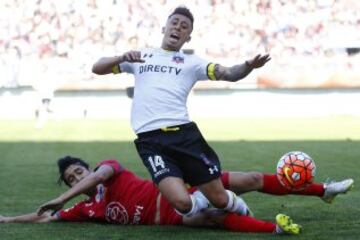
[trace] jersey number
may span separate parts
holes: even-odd
[[[158,171],[157,167],[161,167],[161,169],[164,169],[165,168],[165,164],[164,161],[163,161],[161,156],[155,155],[153,159],[151,156],[148,159],[148,160],[152,168],[155,173]]]

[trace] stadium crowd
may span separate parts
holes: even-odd
[[[15,0],[0,2],[0,71],[4,77],[1,77],[0,86],[13,87],[20,85],[36,85],[39,79],[51,75],[54,81],[78,80],[92,78],[90,65],[100,56],[121,53],[126,50],[149,46],[156,46],[162,36],[154,33],[161,31],[162,24],[172,9],[183,2],[175,0],[113,0],[109,1],[95,0],[78,1],[72,0]],[[232,63],[261,52],[270,52],[274,65],[291,68],[297,67],[305,61],[319,65],[331,62],[331,66],[340,66],[354,68],[359,57],[350,54],[345,50],[357,47],[360,40],[360,13],[358,0],[258,0],[248,1],[226,0],[196,0],[186,3],[195,15],[195,29],[191,41],[184,48],[195,49],[197,54],[215,62]],[[315,64],[310,64],[313,69]]]

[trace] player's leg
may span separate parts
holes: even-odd
[[[224,187],[233,191],[237,194],[245,193],[251,191],[259,191],[265,193],[276,195],[280,195],[295,194],[304,195],[323,196],[324,192],[324,188],[323,184],[313,183],[306,189],[302,191],[291,191],[282,186],[278,180],[275,174],[271,175],[258,172],[223,172],[221,179]]]
[[[182,172],[173,160],[172,158],[162,151],[153,143],[158,141],[157,136],[153,137],[148,136],[144,139],[139,139],[135,141],[138,152],[144,164],[152,177],[153,181],[158,187],[163,196],[167,198],[170,205],[176,209],[179,214],[184,215],[188,215],[190,216],[197,213],[202,209],[208,207],[209,202],[198,190],[190,195],[183,181],[183,176]]]
[[[328,181],[325,183],[324,184],[324,188],[325,190],[323,196],[321,197],[323,201],[324,201],[327,203],[331,203],[338,194],[346,194],[354,185],[354,180],[350,178],[338,182],[336,181]]]
[[[248,216],[240,215],[233,213],[229,213],[222,210],[216,209],[208,209],[191,217],[183,217],[183,225],[195,227],[213,227],[224,228],[230,231],[242,232],[265,233],[272,233],[276,232],[276,224],[271,222],[263,221]]]
[[[170,204],[172,206],[180,212],[184,213],[190,211],[192,207],[192,200],[188,192],[182,179],[181,178],[173,177],[167,177],[163,179],[162,179],[158,185],[158,187],[161,193],[162,194],[166,197]]]
[[[242,172],[224,172],[222,176],[222,180],[223,184],[236,193],[239,194],[251,191],[258,191],[274,195],[285,195],[290,194],[305,195],[318,196],[320,197],[324,195],[324,184],[320,183],[313,183],[307,188],[301,191],[291,191],[282,186],[278,180],[276,174],[265,174],[258,172],[250,172],[246,173]]]
[[[205,196],[214,207],[228,211],[246,215],[252,214],[245,202],[238,196],[230,190],[226,190],[223,185],[220,178],[221,174],[221,167],[216,155],[211,151],[203,151],[207,153],[198,154],[204,159],[199,159],[194,157],[190,158],[185,158],[181,160],[182,171],[184,174],[184,180],[192,186],[196,186]],[[196,150],[192,151],[196,153]]]
[[[240,215],[232,213],[227,213],[223,211],[216,209],[208,209],[192,217],[183,217],[183,224],[189,226],[215,227],[219,227],[224,228],[230,231],[242,232],[255,233],[274,233],[281,234],[285,233],[292,234],[300,234],[301,226],[292,222],[292,220],[287,216],[279,213],[276,217],[276,223],[265,221],[259,220],[255,218],[248,216]]]
[[[225,188],[230,190],[236,193],[236,194],[240,194],[253,191],[257,191],[263,189],[263,174],[259,172],[223,172],[221,178],[221,180]]]
[[[291,218],[283,214],[278,214],[276,217],[276,223],[260,220],[250,216],[239,215],[232,213],[226,215],[222,223],[223,227],[228,230],[233,231],[253,233],[262,233],[287,234],[293,234],[295,235],[301,233],[301,226],[293,222]]]
[[[220,178],[217,178],[205,183],[198,186],[200,190],[206,197],[214,207],[243,215],[250,215],[252,214],[247,204],[243,201],[241,197],[237,196],[231,191],[225,189],[222,183]]]
[[[177,145],[171,146],[168,151],[177,155],[176,160],[184,175],[184,180],[192,186],[197,186],[214,207],[241,214],[249,214],[249,210],[245,202],[239,197],[229,190],[225,190],[220,178],[221,174],[221,168],[219,159],[216,153],[208,144],[203,137],[195,124],[191,123],[184,128],[180,139],[181,146]]]
[[[190,217],[187,217],[183,216],[182,219],[182,225],[193,227],[210,227],[214,228],[218,227],[218,228],[222,227],[222,223],[225,215],[224,211],[215,209],[207,209],[205,210],[200,212]]]
[[[309,185],[306,189],[299,191],[292,191],[287,189],[283,186],[281,184],[278,180],[276,174],[263,174],[263,187],[258,191],[265,193],[276,195],[288,195],[286,194],[303,195],[316,196],[320,197],[323,196],[324,192],[324,184],[320,183],[313,183]]]
[[[299,195],[316,196],[321,197],[321,199],[328,203],[331,203],[335,197],[339,194],[344,194],[348,192],[352,187],[354,182],[353,179],[347,179],[337,182],[338,181],[333,181],[326,183],[312,183],[306,188],[300,191],[292,191],[288,190],[282,186],[278,180],[276,174],[269,175],[263,174],[263,187],[259,191],[270,194],[279,195],[284,195],[288,194]]]
[[[208,201],[198,190],[193,193],[189,195],[188,190],[185,186],[184,182],[181,178],[175,177],[164,177],[158,184],[158,187],[160,191],[170,204],[170,205],[174,207],[179,214],[186,216],[191,216],[197,213],[201,210],[208,207]]]
[[[289,194],[300,195],[317,196],[322,198],[326,202],[331,203],[334,198],[337,194],[343,194],[348,192],[352,187],[354,182],[353,179],[347,179],[338,182],[334,181],[327,183],[313,183],[309,185],[306,189],[299,191],[291,191],[282,186],[278,180],[276,174],[265,174],[258,172],[224,172],[221,178],[224,186],[234,192],[239,194],[251,191],[258,191],[274,195],[285,195]]]
[[[158,188],[163,196],[166,198],[171,206],[174,207],[178,214],[186,216],[191,216],[199,212],[203,209],[209,207],[209,201],[203,195],[200,191],[196,191],[190,194],[185,184],[180,171],[171,161],[161,160],[162,162],[158,162],[158,165],[156,169],[154,169],[147,164],[144,164],[147,166],[155,184],[157,184]]]
[[[275,223],[259,220],[249,216],[238,215],[233,213],[229,213],[231,214],[227,214],[222,223],[223,227],[228,230],[232,231],[245,232],[251,232],[256,233],[265,232],[272,233],[276,232],[276,225]]]

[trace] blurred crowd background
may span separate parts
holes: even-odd
[[[0,2],[0,87],[11,88],[21,86],[31,86],[52,85],[54,89],[69,87],[83,81],[89,86],[97,81],[87,81],[95,78],[91,73],[91,66],[99,57],[118,55],[128,50],[150,46],[159,47],[162,39],[161,29],[172,9],[184,3],[189,7],[195,16],[194,29],[191,42],[185,48],[194,49],[195,53],[209,60],[227,65],[239,63],[259,53],[270,53],[272,58],[271,64],[248,80],[246,86],[258,88],[269,87],[360,87],[360,53],[360,1],[354,0],[204,0],[185,1],[163,0],[5,0]],[[236,88],[240,84],[234,84],[230,87]]]

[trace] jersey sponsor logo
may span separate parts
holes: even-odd
[[[170,66],[166,66],[158,65],[146,64],[148,65],[141,65],[139,68],[139,74],[141,74],[147,72],[158,72],[172,74],[179,75],[182,70],[181,68],[174,67]]]
[[[141,219],[142,209],[143,211],[144,207],[139,205],[136,205],[135,207],[135,211],[133,219],[132,224],[139,224]]]
[[[129,223],[129,217],[125,207],[118,202],[110,202],[106,207],[105,217],[106,221],[110,222],[111,223],[120,224],[124,225]]]
[[[172,61],[178,64],[181,63],[183,64],[184,62],[184,58],[180,56],[173,56]]]

